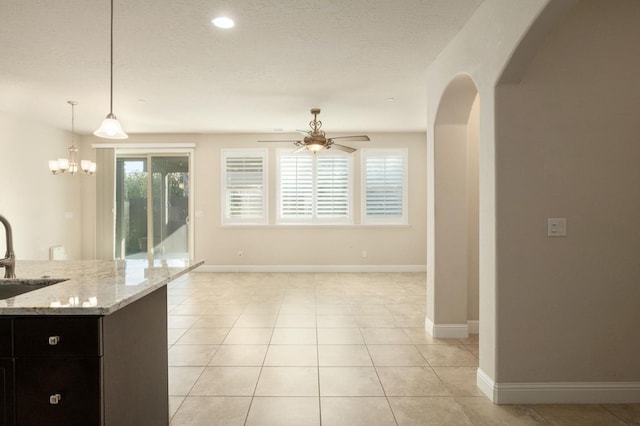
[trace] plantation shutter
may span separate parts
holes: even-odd
[[[309,219],[313,217],[313,157],[308,156],[280,155],[280,217],[283,219]]]
[[[364,221],[370,223],[406,223],[406,191],[405,184],[407,151],[398,151],[372,150],[363,154],[364,184],[364,196],[365,200],[364,213]]]
[[[224,165],[225,175],[224,179],[225,191],[225,201],[224,218],[227,223],[261,223],[266,221],[266,174],[265,166],[266,152],[246,150],[248,152],[236,151],[224,152]]]
[[[350,163],[348,158],[344,157],[317,157],[316,204],[317,218],[348,218],[350,214]]]
[[[328,155],[324,154],[312,155],[306,152],[299,154],[293,154],[289,152],[279,152],[279,188],[278,201],[279,205],[278,218],[278,223],[310,223],[343,224],[352,222],[351,202],[352,192],[352,157],[340,154],[336,155]]]

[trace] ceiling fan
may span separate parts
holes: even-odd
[[[329,138],[325,137],[325,132],[321,130],[322,122],[316,119],[321,110],[318,108],[312,108],[310,111],[314,118],[309,124],[312,130],[308,131],[296,130],[305,136],[302,140],[271,140],[267,141],[263,140],[257,142],[293,142],[298,148],[293,152],[298,152],[306,149],[314,153],[314,154],[323,149],[329,149],[334,148],[349,153],[353,153],[357,149],[335,143],[333,142],[336,140],[351,142],[362,141],[370,141],[369,137],[365,135],[344,136]]]

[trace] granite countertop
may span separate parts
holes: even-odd
[[[68,279],[62,282],[6,299],[0,299],[0,315],[108,315],[158,289],[176,278],[193,270],[205,262],[201,261],[177,260],[155,260],[152,264],[145,260],[110,260],[54,261],[16,261],[16,276],[20,279],[35,279],[45,277]],[[0,277],[0,286],[3,281]]]

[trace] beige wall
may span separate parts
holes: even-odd
[[[517,82],[528,65],[533,53],[548,34],[575,4],[578,0],[532,0],[516,4],[511,0],[485,0],[463,28],[429,67],[427,76],[428,90],[427,134],[434,135],[436,119],[443,96],[452,81],[462,75],[468,75],[473,81],[479,93],[480,112],[478,153],[479,157],[479,269],[480,369],[491,381],[500,382],[496,349],[502,343],[496,333],[499,280],[495,270],[498,263],[496,227],[497,212],[496,175],[496,159],[499,154],[496,149],[496,123],[499,119],[495,110],[495,86],[502,76],[509,76],[506,80]],[[430,138],[427,145],[428,181],[428,192],[427,205],[430,212],[427,222],[428,265],[432,265],[437,251],[434,213],[435,189],[434,175],[437,165],[435,161],[434,140]],[[427,293],[431,294],[437,284],[429,267]],[[455,256],[467,256],[466,250]],[[435,307],[427,305],[427,314]],[[491,397],[487,389],[482,389]]]
[[[467,320],[472,321],[479,320],[479,203],[479,121],[480,117],[479,102],[479,98],[477,94],[470,112],[466,131],[467,150],[466,154],[467,166],[466,172],[467,180],[467,257]]]
[[[195,233],[195,258],[206,260],[204,264],[230,268],[260,265],[267,267],[282,265],[304,266],[351,265],[372,268],[381,265],[424,266],[426,261],[426,172],[424,163],[426,142],[426,135],[419,133],[369,133],[372,141],[366,144],[354,142],[353,147],[388,148],[405,147],[409,149],[409,225],[397,227],[373,226],[360,226],[360,152],[354,154],[355,185],[354,190],[354,226],[275,226],[276,190],[275,160],[277,148],[290,148],[289,144],[258,144],[256,140],[282,138],[283,135],[247,134],[167,135],[132,135],[126,143],[148,143],[171,144],[188,142],[197,144],[195,151],[195,206],[193,214]],[[221,226],[221,150],[226,148],[269,148],[269,226]],[[85,145],[105,142],[96,138],[88,137],[84,140]],[[362,257],[362,251],[367,251],[367,258]],[[244,256],[238,257],[238,251],[242,251]],[[294,139],[297,135],[284,135]],[[87,244],[89,256],[91,245]]]
[[[640,3],[633,0],[606,2],[595,0],[521,2],[517,8],[502,0],[487,0],[429,70],[429,132],[433,125],[443,91],[456,76],[467,72],[478,86],[480,99],[479,196],[480,228],[480,385],[491,400],[505,402],[637,402],[637,384],[640,380],[640,336],[636,330],[640,320],[639,304],[640,202],[638,195],[640,147],[637,120],[640,105],[640,86],[636,85],[640,61],[636,44],[640,36]],[[547,238],[548,217],[568,218],[567,238]],[[610,384],[624,382],[618,389]]]
[[[466,338],[469,331],[469,321],[477,321],[479,312],[478,221],[479,119],[480,115],[477,88],[467,75],[462,74],[456,77],[447,88],[438,109],[433,140],[433,175],[429,187],[434,196],[428,204],[433,205],[433,248],[428,257],[427,328],[435,337]],[[470,332],[477,332],[474,323]]]
[[[640,61],[637,43],[640,38],[640,2],[633,0],[610,2],[583,0],[541,48],[520,84],[500,87],[496,94],[496,110],[499,135],[497,151],[498,235],[499,319],[499,378],[505,382],[585,381],[640,382],[640,308],[640,140],[638,121],[640,106],[640,87],[637,83]],[[547,238],[546,219],[550,217],[567,217],[569,235],[565,238]]]
[[[81,210],[81,181],[94,179],[88,176],[52,175],[48,170],[48,160],[68,156],[68,147],[70,143],[70,133],[0,112],[0,179],[2,186],[0,193],[0,213],[10,221],[13,230],[14,248],[17,259],[49,259],[49,247],[62,244],[66,249],[69,258],[74,259],[80,258],[82,208]],[[5,256],[5,241],[4,230],[0,230],[0,255]],[[21,276],[19,268],[16,275]]]
[[[436,224],[435,231],[435,249],[433,261],[429,263],[429,271],[433,270],[434,275],[433,282],[444,284],[432,286],[433,291],[428,293],[428,301],[432,301],[435,307],[432,316],[427,315],[435,325],[442,325],[448,329],[454,324],[466,329],[467,323],[467,287],[468,269],[466,253],[468,249],[467,226],[468,221],[467,206],[467,126],[463,124],[443,124],[435,127],[434,137],[437,141],[434,155],[436,159],[434,178],[436,184],[434,202]],[[435,333],[437,337],[455,337],[452,335],[441,335]],[[458,337],[467,337],[465,331]]]

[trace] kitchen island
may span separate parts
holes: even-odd
[[[13,297],[0,300],[0,425],[168,425],[167,320],[167,284],[174,279],[200,266],[202,261],[165,261],[128,260],[124,261],[18,261],[15,274],[21,279],[56,278],[64,281]],[[0,279],[0,286],[9,281]]]

